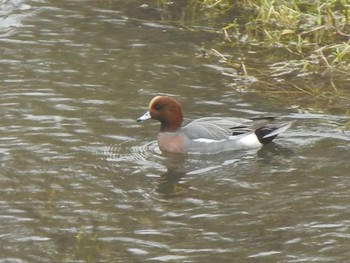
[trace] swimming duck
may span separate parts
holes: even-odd
[[[161,151],[175,153],[190,153],[211,154],[228,151],[260,148],[262,145],[270,143],[275,139],[277,135],[287,130],[293,123],[289,122],[276,126],[270,126],[268,125],[275,117],[260,117],[251,119],[247,119],[230,117],[207,117],[196,119],[183,127],[183,114],[181,104],[176,100],[168,96],[156,96],[150,101],[148,111],[136,120],[140,122],[150,119],[154,119],[160,121],[160,130],[158,136],[158,145]]]

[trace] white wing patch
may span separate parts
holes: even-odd
[[[212,143],[216,143],[225,141],[227,139],[218,140],[203,138],[199,138],[197,139],[193,139],[194,142],[200,142],[209,144]]]
[[[230,136],[226,139],[216,140],[212,139],[204,138],[193,139],[193,142],[205,143],[206,144],[216,143],[225,142],[230,143],[230,141],[236,141],[238,145],[244,146],[244,148],[254,148],[259,147],[262,145],[255,134],[256,133],[251,133],[249,134],[242,135],[236,136]]]
[[[258,139],[255,133],[251,133],[246,135],[238,139],[238,142],[250,148],[251,147],[260,147],[262,145]],[[233,137],[232,139],[236,137],[234,136],[230,136],[230,138]]]

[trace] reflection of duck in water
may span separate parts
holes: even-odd
[[[176,196],[184,194],[189,187],[190,189],[190,184],[186,181],[183,179],[185,175],[184,173],[179,172],[175,170],[168,170],[167,172],[162,175],[158,185],[156,191],[162,194],[169,196]]]
[[[188,182],[184,178],[186,174],[185,163],[185,156],[181,155],[165,156],[166,158],[163,164],[166,166],[167,170],[164,174],[162,174],[158,184],[157,191],[168,196],[177,196],[185,193],[190,186]]]
[[[143,121],[151,118],[160,121],[161,125],[160,131],[158,135],[158,144],[160,149],[165,152],[182,153],[196,153],[209,154],[235,150],[252,149],[257,149],[266,144],[271,143],[276,136],[286,130],[291,126],[292,122],[285,123],[277,127],[271,126],[267,126],[270,121],[274,119],[273,117],[262,117],[249,120],[240,118],[229,118],[210,117],[197,119],[182,127],[183,117],[182,108],[179,102],[172,98],[167,96],[156,96],[151,101],[149,105],[149,109],[145,114],[138,118],[138,121]]]

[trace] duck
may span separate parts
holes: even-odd
[[[277,126],[271,126],[269,123],[277,118],[271,116],[263,117],[257,117],[249,119],[230,117],[204,117],[196,119],[185,125],[183,125],[184,118],[181,104],[175,99],[169,96],[160,95],[162,96],[155,96],[150,102],[147,111],[137,119],[138,123],[151,119],[156,120],[160,122],[160,129],[157,138],[159,148],[162,152],[177,153],[212,154],[223,152],[239,150],[259,149],[264,145],[271,143],[280,133],[284,132],[291,127],[293,121],[284,123]]]

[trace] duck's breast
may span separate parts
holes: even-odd
[[[175,153],[183,153],[184,136],[182,134],[175,132],[160,132],[158,135],[158,145],[161,151]]]

